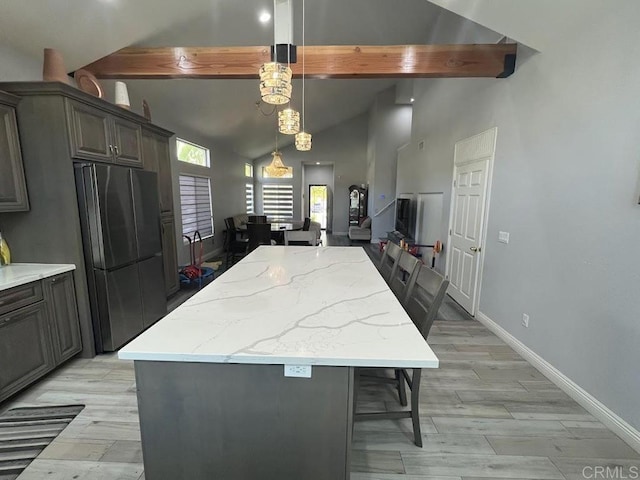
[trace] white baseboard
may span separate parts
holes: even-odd
[[[552,382],[556,385],[585,409],[610,429],[636,451],[640,453],[640,432],[634,428],[594,397],[516,338],[483,313],[478,312],[476,317],[479,321],[511,347]]]

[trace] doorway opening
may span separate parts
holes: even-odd
[[[312,221],[320,223],[322,230],[326,230],[327,226],[328,212],[328,186],[326,185],[309,185],[309,210],[308,215],[311,220]]]

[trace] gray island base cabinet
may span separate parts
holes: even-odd
[[[70,271],[0,291],[0,402],[18,392],[82,350],[81,344],[74,285],[72,273]]]
[[[293,479],[316,480],[345,480],[349,478],[349,469],[353,399],[353,367],[313,366],[311,378],[284,377],[284,365],[219,364],[199,363],[135,361],[136,379],[146,480],[184,479],[201,480],[217,478],[227,480],[274,480]]]

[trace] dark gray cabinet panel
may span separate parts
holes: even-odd
[[[49,312],[52,325],[52,337],[56,364],[63,362],[80,352],[82,348],[79,326],[74,281],[71,273],[67,273],[44,280],[44,286],[46,302],[49,308]]]
[[[110,117],[107,113],[100,110],[78,102],[69,101],[69,112],[71,153],[74,158],[107,162],[114,162],[113,146],[110,140]]]
[[[156,150],[156,135],[146,130],[142,130],[142,153],[143,165],[145,170],[154,172],[158,173],[158,162]]]
[[[161,213],[168,213],[173,212],[173,204],[172,181],[169,146],[169,139],[161,137],[156,137],[156,151],[158,166],[158,175],[160,202]]]
[[[40,282],[35,282],[23,285],[22,285],[0,292],[0,315],[16,310],[20,308],[37,302],[43,299],[43,294]]]
[[[18,101],[17,97],[0,92],[0,208],[0,212],[29,211],[29,206],[24,173],[16,118],[15,107]]]
[[[116,163],[136,167],[143,167],[142,158],[141,145],[142,141],[141,130],[140,126],[132,122],[114,117],[113,122],[114,146],[116,159]]]
[[[48,322],[47,307],[43,301],[39,303],[17,310],[0,317],[0,339],[2,346],[0,353],[0,401],[28,385],[49,371],[53,369],[55,365],[51,342]]]
[[[172,215],[163,215],[161,222],[162,228],[162,245],[164,269],[165,287],[167,297],[168,296],[178,291],[179,287],[179,281],[177,271],[177,254],[175,240],[175,223]]]

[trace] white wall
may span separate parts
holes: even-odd
[[[19,81],[42,81],[42,59],[32,57],[17,50],[6,44],[0,46],[0,82]]]
[[[416,153],[412,166],[406,164],[398,184],[408,191],[444,191],[446,219],[449,211],[454,143],[497,125],[498,135],[484,271],[479,309],[636,428],[640,428],[640,383],[637,371],[640,364],[640,302],[637,297],[640,285],[640,204],[640,66],[632,61],[640,36],[637,21],[640,16],[640,2],[620,1],[596,23],[586,24],[543,53],[533,56],[508,79],[455,79],[417,81],[411,144],[425,140],[425,150]],[[510,245],[497,243],[498,230],[511,232]],[[531,315],[528,330],[521,326],[522,313]],[[445,225],[441,237],[448,238]]]
[[[378,238],[386,237],[388,231],[394,230],[395,222],[395,206],[382,210],[396,198],[396,181],[398,148],[405,144],[409,141],[411,129],[412,109],[411,105],[400,105],[395,103],[396,99],[395,87],[379,93],[370,111],[369,124],[369,135],[367,147],[367,181],[369,189],[368,196],[368,213],[372,220],[372,242],[376,242]]]
[[[333,226],[333,234],[345,234],[348,230],[348,187],[353,184],[359,185],[365,182],[368,115],[364,114],[317,133],[313,132],[313,149],[309,152],[298,152],[293,145],[281,149],[284,164],[293,167],[294,179],[267,179],[268,182],[294,184],[294,219],[301,220],[304,215],[301,196],[302,188],[302,162],[310,162],[333,163],[334,167]],[[258,159],[254,161],[255,189],[255,199],[256,212],[262,212],[262,167],[268,165],[272,159],[271,154]]]

